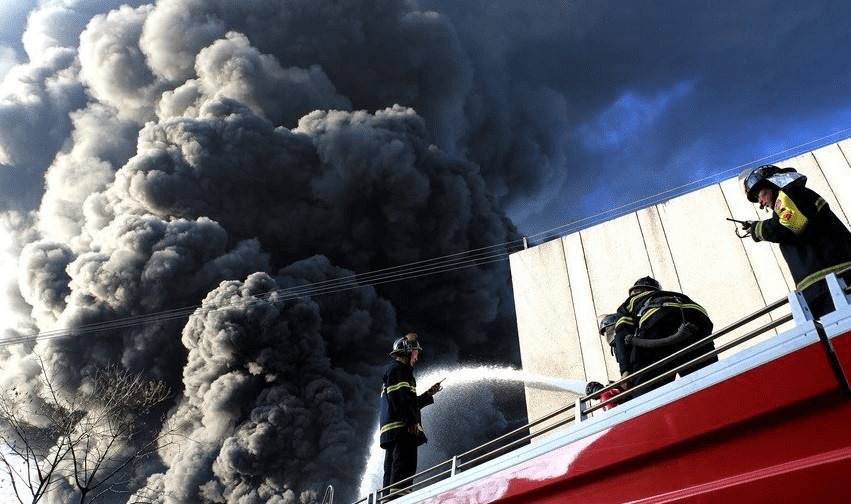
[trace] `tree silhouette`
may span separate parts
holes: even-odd
[[[32,391],[15,388],[0,394],[0,442],[7,450],[0,450],[0,468],[9,478],[12,489],[20,504],[36,503],[52,491],[70,491],[77,503],[95,502],[108,493],[127,492],[131,471],[137,464],[154,454],[159,447],[172,442],[173,429],[162,428],[161,418],[155,418],[170,396],[170,388],[162,382],[149,380],[140,373],[134,373],[117,366],[109,366],[99,370],[73,393],[56,386],[42,364],[41,389]]]

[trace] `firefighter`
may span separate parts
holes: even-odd
[[[417,465],[417,447],[427,441],[421,422],[420,409],[433,403],[433,396],[442,389],[440,383],[435,384],[424,393],[417,396],[413,368],[422,355],[422,349],[418,342],[416,333],[409,333],[395,341],[390,355],[395,360],[386,370],[383,376],[380,405],[380,446],[385,450],[384,475],[383,484],[389,494],[399,495],[410,492],[412,480],[404,481],[415,474]]]
[[[612,355],[614,355],[614,346],[615,326],[618,319],[618,314],[606,314],[600,319],[598,328],[600,336],[604,336],[611,349]],[[586,384],[585,395],[593,395],[607,387],[598,381],[591,381]],[[614,387],[603,393],[598,398],[600,402],[605,402],[621,392],[621,388]],[[603,407],[604,411],[612,408],[618,403],[614,402]],[[609,386],[615,382],[610,381]]]
[[[682,293],[662,290],[658,281],[649,276],[638,279],[629,290],[629,298],[618,308],[613,341],[615,355],[623,378],[636,372],[674,353],[711,334],[713,325],[704,308]],[[711,340],[705,344],[650,372],[629,380],[629,386],[634,387],[715,349],[714,344]],[[713,356],[678,373],[683,376],[717,361],[717,356]],[[653,388],[669,383],[675,378],[671,375],[655,384]]]
[[[599,333],[601,336],[605,336],[607,342],[611,348],[612,355],[614,355],[614,342],[615,328],[618,318],[619,318],[617,314],[606,314],[600,319],[599,326]]]
[[[826,274],[851,266],[851,233],[829,207],[826,201],[815,192],[805,186],[807,178],[792,168],[782,168],[772,165],[765,165],[746,170],[738,177],[750,202],[760,204],[760,209],[767,208],[773,210],[771,219],[748,221],[743,227],[755,241],[777,242],[796,284],[796,289],[801,291],[814,316],[818,317],[832,310],[832,303],[825,283],[820,281]]]

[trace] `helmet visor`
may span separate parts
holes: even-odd
[[[614,346],[614,339],[616,330],[616,326],[613,324],[604,328],[604,332],[607,342],[610,346]]]
[[[754,170],[745,180],[745,192],[747,193],[748,199],[752,203],[756,203],[756,192],[754,189],[765,177],[762,172],[762,170]]]
[[[760,183],[764,181],[773,174],[777,172],[777,168],[772,165],[764,165],[751,171],[745,178],[744,183],[744,187],[748,200],[755,204],[758,200],[758,196],[757,196]]]

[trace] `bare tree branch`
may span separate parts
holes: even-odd
[[[162,447],[175,442],[170,429],[164,429],[156,414],[170,398],[170,389],[165,383],[146,379],[141,373],[133,373],[118,366],[102,368],[77,392],[62,391],[52,382],[42,363],[42,390],[34,392],[12,390],[0,396],[0,444],[8,447],[8,452],[0,451],[0,469],[9,476],[19,503],[36,503],[63,481],[77,492],[79,503],[93,502],[110,493],[127,493],[132,469]]]

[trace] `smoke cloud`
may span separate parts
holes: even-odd
[[[109,363],[168,382],[176,395],[157,430],[177,439],[141,468],[115,502],[128,502],[128,495],[159,503],[271,503],[315,501],[326,484],[334,484],[341,502],[354,498],[376,424],[379,381],[393,338],[411,330],[420,333],[425,350],[421,371],[444,365],[520,364],[507,262],[501,260],[369,286],[352,281],[352,276],[517,240],[517,226],[558,225],[591,206],[595,212],[682,182],[812,139],[800,135],[825,117],[845,127],[851,114],[842,57],[851,44],[845,24],[851,4],[819,1],[778,7],[775,2],[625,4],[616,12],[589,1],[484,2],[451,0],[55,0],[0,2],[0,222],[17,265],[0,270],[0,285],[11,309],[7,338],[164,312],[185,314],[98,331],[79,330],[30,345],[0,345],[0,386],[36,392],[42,363],[71,393]],[[471,447],[523,421],[522,392],[481,385],[472,389],[475,401],[447,387],[426,419],[431,440],[421,451],[429,464]],[[354,286],[314,295],[291,290],[343,279]],[[794,134],[772,137],[781,122]],[[52,502],[69,500],[70,486]]]
[[[341,503],[354,498],[377,420],[378,390],[393,340],[405,331],[418,331],[426,350],[424,365],[465,362],[519,363],[507,262],[498,261],[422,277],[313,295],[287,295],[288,290],[515,240],[519,234],[503,208],[540,188],[539,174],[514,168],[553,154],[548,138],[534,140],[559,111],[502,93],[475,71],[476,65],[448,17],[407,2],[258,2],[163,0],[156,2],[54,2],[36,7],[21,27],[21,45],[0,89],[0,187],[4,225],[13,238],[19,268],[12,297],[21,317],[18,334],[82,326],[180,309],[192,315],[97,331],[80,330],[31,345],[0,345],[1,381],[36,390],[41,358],[57,384],[82,388],[98,369],[111,363],[168,382],[177,394],[159,429],[182,441],[168,445],[127,484],[130,495],[161,503],[255,503],[314,502],[331,483]],[[426,460],[469,447],[522,420],[525,412],[483,387],[483,400],[458,419],[460,429],[426,450]],[[52,503],[70,498],[70,486],[52,497]],[[560,102],[543,87],[538,97]],[[518,123],[528,127],[529,135],[516,135]],[[489,147],[479,141],[494,132]]]

